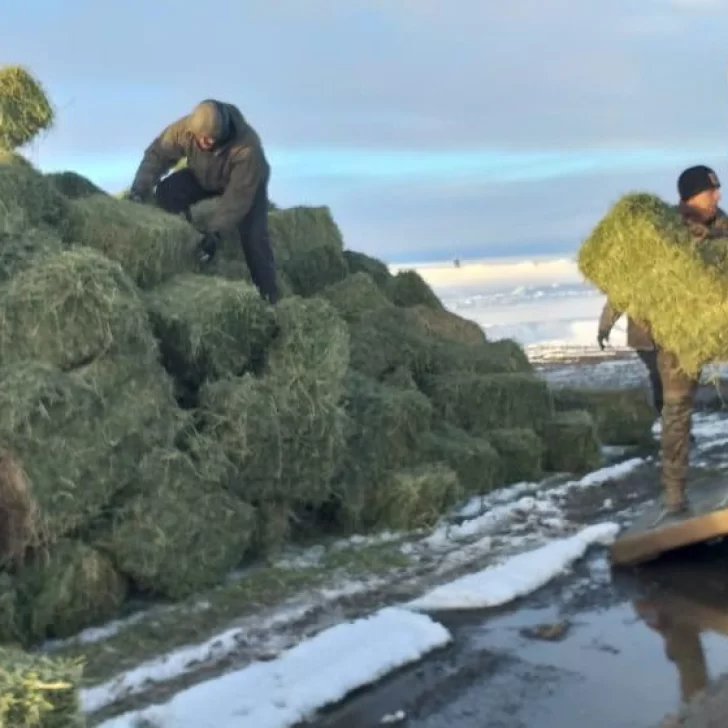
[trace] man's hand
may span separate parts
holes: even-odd
[[[215,255],[220,242],[219,234],[215,233],[206,233],[198,245],[197,252],[198,260],[202,263],[207,263],[211,261]]]
[[[602,351],[604,350],[606,345],[609,341],[609,333],[604,331],[599,331],[597,338],[597,342],[599,346]]]
[[[138,193],[132,190],[130,190],[126,198],[129,201],[137,203],[143,203],[144,201],[143,197]]]

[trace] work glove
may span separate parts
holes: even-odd
[[[215,255],[220,242],[219,234],[215,233],[211,233],[207,232],[197,246],[197,252],[198,260],[202,263],[207,263],[211,261]]]
[[[609,339],[609,332],[599,331],[597,338],[597,342],[602,352],[605,348],[606,343],[608,343]]]

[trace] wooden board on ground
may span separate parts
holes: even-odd
[[[692,513],[677,520],[672,520],[653,526],[663,507],[659,502],[648,507],[619,537],[611,547],[611,561],[616,566],[636,565],[659,557],[662,553],[693,544],[728,535],[728,477],[688,485],[688,492],[692,508]]]

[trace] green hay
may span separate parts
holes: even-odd
[[[464,430],[444,424],[423,438],[423,453],[427,460],[444,462],[455,471],[466,496],[487,494],[501,483],[501,466],[499,454],[486,439],[469,436]]]
[[[360,272],[349,276],[339,282],[327,287],[321,292],[321,296],[331,303],[346,321],[353,322],[361,318],[365,312],[383,309],[390,309],[393,305],[368,273]]]
[[[223,490],[217,483],[208,481],[187,456],[177,451],[155,450],[143,459],[139,468],[140,494],[125,503],[114,512],[108,532],[97,539],[96,547],[110,555],[120,572],[128,576],[141,588],[162,596],[179,599],[219,583],[227,573],[243,561],[253,541],[255,517],[254,509]]]
[[[292,532],[292,515],[291,510],[287,503],[266,502],[261,504],[257,510],[257,519],[253,549],[256,553],[267,557],[279,553],[284,546],[291,540]]]
[[[433,411],[428,399],[416,390],[400,390],[380,383],[355,372],[350,372],[346,380],[347,388],[342,401],[348,418],[346,452],[337,475],[335,496],[338,503],[338,519],[341,525],[356,529],[362,522],[361,508],[370,490],[383,482],[392,471],[416,465],[420,461],[423,437],[429,432]]]
[[[79,691],[82,685],[83,669],[80,661],[56,660],[43,656],[30,655],[19,650],[0,648],[0,726],[8,728],[82,728],[86,724],[81,709]]]
[[[533,368],[523,350],[517,342],[507,339],[475,343],[435,341],[431,348],[428,365],[428,373],[435,375],[449,375],[455,373],[486,374],[533,374]]]
[[[54,185],[39,172],[29,165],[0,163],[0,231],[12,233],[35,227],[47,227],[57,234],[62,241],[67,242],[71,239],[74,223],[74,213],[71,202],[58,192]]]
[[[276,210],[269,213],[269,224],[271,240],[274,249],[277,265],[291,284],[293,293],[302,296],[311,296],[321,291],[329,285],[345,278],[348,273],[346,262],[343,255],[343,243],[341,233],[330,212],[327,207],[298,207]]]
[[[268,377],[275,377],[286,389],[301,386],[311,393],[332,403],[338,400],[343,390],[343,381],[350,363],[350,335],[346,325],[332,305],[320,298],[305,299],[295,296],[282,302],[275,307],[278,335],[271,345],[268,356]]]
[[[97,195],[101,195],[109,197],[107,193],[92,182],[83,176],[71,171],[66,171],[62,172],[45,174],[46,179],[52,182],[58,191],[67,198],[75,200],[79,199],[83,199]]]
[[[411,270],[399,271],[393,278],[390,284],[390,294],[393,301],[397,306],[408,307],[421,305],[434,310],[444,310],[443,304],[428,284],[417,271]]]
[[[544,466],[547,471],[581,474],[599,468],[602,460],[600,446],[594,421],[590,414],[583,410],[571,410],[557,413],[546,425],[543,434],[545,450]]]
[[[422,322],[427,332],[435,338],[450,342],[479,345],[486,342],[486,337],[480,326],[475,322],[459,316],[443,308],[436,308],[424,305],[416,305],[412,307]]]
[[[552,414],[552,402],[548,386],[543,380],[524,374],[497,374],[491,375],[456,374],[427,377],[423,384],[424,390],[431,398],[437,413],[445,421],[457,426],[474,435],[485,434],[494,429],[505,428],[531,427],[539,431]]]
[[[418,391],[417,384],[412,372],[405,367],[399,367],[387,373],[381,379],[381,383],[397,389],[411,390]]]
[[[508,485],[520,482],[531,482],[539,480],[543,474],[543,468],[544,446],[543,441],[531,428],[507,428],[492,431],[488,436],[491,443],[500,456],[502,485]]]
[[[432,463],[390,473],[381,480],[370,483],[368,488],[357,489],[352,495],[355,500],[347,504],[347,510],[351,518],[350,525],[359,531],[398,530],[406,531],[433,527],[446,512],[462,499],[463,491],[455,471],[442,463]]]
[[[65,541],[54,545],[50,552],[39,552],[21,570],[16,579],[16,586],[19,599],[18,611],[21,616],[25,636],[32,642],[46,638],[62,638],[69,637],[88,627],[98,625],[116,616],[127,595],[127,582],[116,570],[108,558],[84,543],[73,541]]]
[[[605,445],[622,446],[654,446],[652,428],[657,417],[648,392],[642,388],[634,388],[610,390],[601,390],[585,388],[559,388],[553,390],[553,397],[556,410],[561,412],[570,410],[581,409],[588,411],[594,420],[599,440]]]
[[[226,376],[242,374],[263,360],[264,352],[275,332],[274,310],[262,300],[256,288],[243,281],[230,281],[192,274],[185,274],[172,279],[148,294],[147,299],[150,316],[166,368],[179,380],[198,386],[204,381],[212,381]]]
[[[26,169],[33,170],[34,168],[31,162],[24,156],[16,152],[10,151],[0,148],[0,165],[15,165]]]
[[[728,226],[723,225],[719,238],[695,241],[677,211],[655,196],[647,194],[631,194],[625,196],[613,206],[582,245],[578,257],[579,269],[585,277],[606,293],[613,305],[636,320],[648,322],[654,337],[663,347],[676,354],[683,369],[690,374],[696,375],[704,364],[728,358]]]
[[[71,201],[75,214],[73,237],[75,243],[96,249],[112,260],[118,262],[129,276],[143,289],[148,289],[178,274],[197,271],[195,251],[201,235],[180,216],[168,214],[154,207],[117,199],[110,196],[98,195]]]
[[[291,380],[288,386],[283,379],[268,378],[257,379],[249,375],[239,378],[223,380],[204,386],[200,393],[200,413],[203,431],[191,439],[190,447],[204,468],[211,468],[230,490],[246,500],[255,503],[275,501],[290,503],[292,507],[322,504],[330,496],[332,475],[341,455],[344,441],[343,416],[335,398],[330,397],[324,382],[316,383],[313,374],[309,382]]]
[[[144,305],[133,284],[116,264],[90,249],[76,249],[45,258],[42,262],[18,274],[0,289],[0,363],[4,365],[35,359],[51,363],[64,370],[74,368],[104,354],[113,355],[131,352],[145,353],[156,348]]]
[[[351,364],[352,368],[365,375],[378,379],[400,368],[404,368],[415,374],[428,368],[432,349],[432,343],[416,314],[410,310],[393,307],[382,308],[363,312],[357,320],[350,322],[349,327],[351,335]]]
[[[54,124],[55,114],[52,106],[40,82],[23,66],[0,66],[0,149],[13,150],[26,145],[38,136],[41,132],[49,130]]]
[[[393,278],[388,266],[382,261],[378,259],[360,252],[349,250],[345,250],[343,254],[350,277],[359,273],[368,274],[379,288],[391,296],[391,282]]]
[[[46,364],[27,362],[23,365],[0,370],[0,438],[25,476],[26,505],[18,508],[18,495],[4,478],[0,484],[0,513],[13,524],[15,543],[2,545],[14,554],[22,553],[24,549],[42,542],[50,543],[85,526],[103,514],[117,492],[133,479],[138,462],[138,451],[126,452],[120,427],[113,427],[116,417],[122,418],[125,413],[106,412],[102,399],[79,377],[61,372]],[[142,423],[136,422],[126,426],[137,427]],[[147,435],[137,430],[135,437]]]
[[[11,233],[0,232],[0,283],[4,283],[16,275],[39,263],[42,259],[63,252],[63,244],[55,234],[44,229],[29,229]]]
[[[27,639],[23,631],[18,608],[17,591],[13,577],[7,572],[1,572],[0,577],[0,647],[13,647],[22,648]]]

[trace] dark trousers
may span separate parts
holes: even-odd
[[[239,230],[244,256],[253,281],[263,298],[274,304],[278,301],[279,297],[274,258],[270,241],[268,226],[268,205],[267,182],[263,182],[258,188],[251,208],[239,226]],[[203,189],[190,169],[183,169],[168,176],[157,186],[155,195],[158,206],[168,212],[178,214],[183,213],[189,218],[189,210],[191,206],[202,200],[218,196]]]
[[[664,401],[663,384],[658,365],[658,349],[644,350],[638,350],[636,352],[648,371],[653,400],[653,404],[659,416],[662,414]]]

